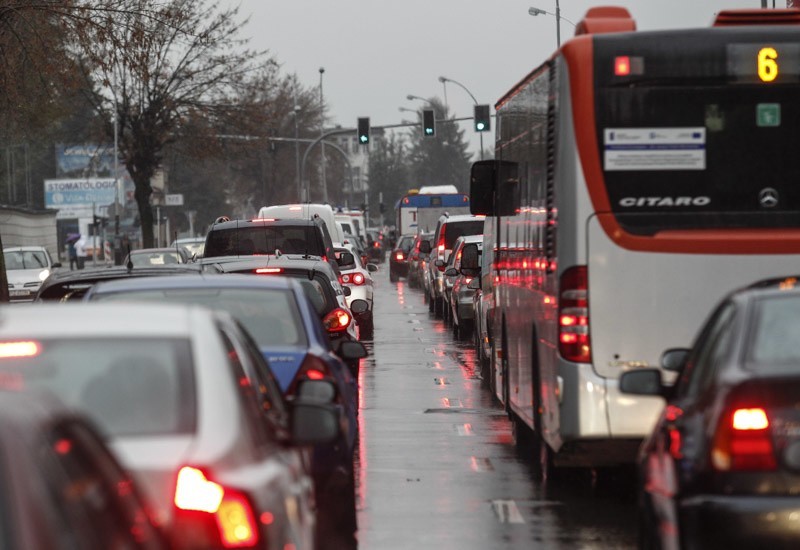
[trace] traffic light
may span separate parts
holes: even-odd
[[[430,109],[424,109],[423,112],[423,136],[427,137],[431,137],[435,136],[435,121],[434,110]]]
[[[358,143],[365,145],[369,143],[370,125],[370,121],[369,117],[362,117],[358,119]]]
[[[382,215],[383,214],[386,212],[386,208],[384,203],[382,202],[380,203],[379,204],[379,211]]]
[[[490,105],[475,105],[474,110],[474,127],[476,132],[485,132],[490,130],[491,126]]]

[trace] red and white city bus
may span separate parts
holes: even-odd
[[[489,324],[492,346],[488,376],[492,390],[508,411],[520,436],[533,436],[535,460],[544,466],[600,467],[630,462],[663,406],[661,399],[632,397],[618,392],[618,377],[626,370],[659,365],[660,354],[669,347],[686,347],[716,301],[729,291],[765,277],[800,273],[800,10],[763,10],[721,12],[711,28],[636,33],[634,22],[625,8],[592,8],[576,28],[576,35],[497,102],[496,160],[475,163],[472,175],[471,212],[487,215],[483,253],[482,289],[493,297]]]

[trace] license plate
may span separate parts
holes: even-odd
[[[27,290],[12,290],[8,293],[10,297],[27,297],[31,295],[31,291]]]

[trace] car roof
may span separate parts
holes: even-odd
[[[236,271],[248,269],[255,269],[261,267],[282,267],[294,270],[302,270],[323,272],[335,279],[336,275],[329,263],[317,256],[283,255],[279,256],[269,255],[260,255],[256,256],[234,256],[203,259],[201,264],[207,269],[212,266],[222,272]]]
[[[460,241],[466,243],[483,243],[483,234],[479,234],[477,235],[473,235],[461,236],[456,239],[456,244]]]
[[[62,298],[66,292],[58,295],[58,290],[75,290],[81,288],[86,288],[98,282],[126,278],[143,277],[160,275],[201,273],[201,266],[197,264],[172,264],[161,266],[144,266],[129,268],[125,266],[101,267],[70,271],[57,271],[51,274],[43,283],[37,294],[36,300],[48,299],[49,300]]]
[[[27,307],[0,309],[0,324],[3,328],[1,339],[17,339],[21,337],[42,338],[133,337],[137,336],[154,337],[190,337],[195,318],[214,313],[201,307],[192,305],[119,303],[68,303],[64,304],[44,304]]]
[[[260,277],[235,273],[229,274],[204,273],[199,275],[176,275],[165,277],[151,277],[132,279],[124,279],[98,283],[91,293],[104,293],[167,288],[171,289],[214,288],[250,288],[280,290],[295,289],[297,284],[294,280],[282,277]]]
[[[215,223],[209,228],[209,232],[227,229],[234,229],[246,227],[263,225],[265,222],[271,225],[284,226],[311,226],[320,223],[325,223],[319,218],[310,219],[308,218],[255,218],[253,219],[240,219],[223,221]]]

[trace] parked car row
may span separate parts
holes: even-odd
[[[335,541],[354,536],[357,526],[353,459],[358,437],[357,369],[367,351],[358,339],[372,329],[372,264],[363,266],[351,247],[334,248],[325,223],[317,217],[310,219],[218,220],[208,233],[202,260],[170,249],[137,251],[124,266],[57,272],[43,278],[33,306],[0,313],[0,415],[4,409],[4,394],[48,393],[58,399],[53,412],[87,426],[105,457],[89,457],[94,462],[108,461],[103,482],[114,489],[114,470],[130,473],[128,493],[111,494],[80,520],[109,526],[103,538],[79,540],[74,547],[193,548],[322,548],[333,532]],[[68,439],[56,439],[51,448],[56,456],[86,451]],[[78,521],[67,517],[50,531],[81,529]],[[56,547],[42,538],[41,548]],[[120,509],[112,525],[109,514]],[[167,257],[189,261],[167,262]],[[71,512],[85,514],[77,505]]]

